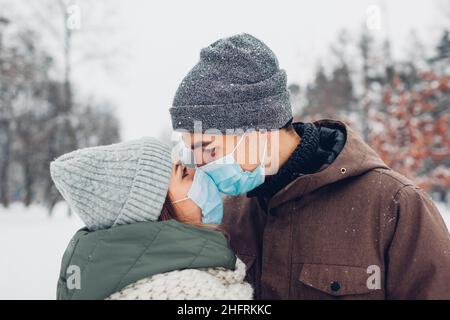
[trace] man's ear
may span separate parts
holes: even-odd
[[[294,130],[294,128],[292,124],[293,122],[293,118],[292,118],[279,130],[283,130],[287,132],[290,132]]]

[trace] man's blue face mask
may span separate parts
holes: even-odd
[[[193,182],[186,197],[173,202],[173,204],[178,203],[185,200],[190,199],[202,210],[202,223],[209,224],[219,224],[222,222],[223,214],[223,204],[220,192],[210,177],[201,170],[196,170],[194,176]]]
[[[265,142],[264,151],[259,166],[252,171],[244,171],[236,161],[233,155],[245,136],[243,135],[232,152],[221,158],[215,160],[201,167],[198,167],[197,170],[205,172],[214,182],[220,192],[229,195],[237,195],[244,194],[254,189],[263,183],[265,179],[265,170],[264,161],[267,151],[267,136]]]

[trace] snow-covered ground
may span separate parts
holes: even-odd
[[[50,219],[45,208],[37,206],[26,208],[19,204],[13,204],[6,210],[0,205],[0,299],[56,299],[56,287],[62,255],[73,234],[83,225],[81,221],[75,214],[68,218],[67,207],[64,203],[59,203],[55,208],[53,215]]]
[[[436,203],[437,206],[440,212],[441,213],[449,231],[450,231],[450,204],[440,203]]]
[[[0,206],[0,299],[54,299],[56,295],[56,287],[62,255],[71,237],[78,229],[82,227],[82,223],[76,215],[67,216],[67,206],[63,203],[59,203],[55,209],[53,216],[49,218],[45,209],[37,206],[26,208],[19,204],[14,204],[7,210]],[[450,207],[439,203],[438,207],[450,230]]]

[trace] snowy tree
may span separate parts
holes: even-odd
[[[21,201],[28,205],[34,202],[46,203],[51,209],[60,198],[59,194],[54,187],[49,174],[49,163],[56,157],[75,148],[112,143],[119,140],[119,120],[115,117],[110,103],[85,99],[78,95],[73,99],[71,110],[66,109],[65,82],[53,77],[54,59],[41,44],[39,35],[28,29],[5,23],[7,31],[0,29],[0,170],[0,202],[6,207],[10,201]],[[73,130],[69,130],[67,126],[68,118]]]
[[[291,95],[294,102],[304,101],[301,112],[296,115],[302,121],[311,121],[326,117],[342,120],[361,133],[365,139],[389,166],[410,178],[426,189],[438,194],[441,201],[449,201],[450,179],[450,93],[449,89],[450,65],[450,41],[448,32],[444,32],[436,48],[436,53],[432,59],[428,59],[425,48],[415,32],[411,34],[406,60],[400,62],[391,60],[389,40],[376,38],[365,28],[356,44],[349,41],[350,37],[344,33],[339,35],[340,39],[331,48],[334,63],[328,69],[320,64],[313,82],[307,85],[304,95],[299,91]],[[356,56],[349,46],[356,47],[360,53]]]
[[[408,69],[404,73],[398,72],[390,83],[386,84],[383,89],[383,99],[381,108],[372,110],[370,116],[372,124],[369,139],[370,144],[390,167],[406,175],[428,190],[439,192],[444,200],[446,192],[450,186],[450,98],[449,75],[438,75],[431,71],[410,74]]]
[[[344,118],[346,114],[348,114],[355,103],[355,98],[353,92],[353,86],[348,65],[342,65],[332,70],[331,76],[327,76],[322,65],[318,67],[314,83],[307,86],[305,96],[306,100],[298,116],[303,119],[314,120],[320,118],[333,118],[340,117]],[[298,91],[293,97],[295,104],[297,99],[302,99]]]

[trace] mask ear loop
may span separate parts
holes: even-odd
[[[232,155],[237,149],[238,148],[240,144],[243,140],[245,138],[245,134],[243,134],[241,138],[238,142],[235,147],[230,154]]]
[[[230,155],[232,156],[239,146],[240,144],[243,140],[245,136],[245,134],[243,134],[241,138],[231,152],[224,156],[225,157]],[[195,154],[195,152],[194,151],[192,156],[194,161],[194,165],[197,169],[198,168],[196,159]],[[220,159],[217,159],[212,162],[214,162]],[[210,163],[205,164],[207,165]]]
[[[266,156],[267,154],[267,145],[268,139],[267,134],[266,132],[266,137],[264,147],[264,152],[260,162],[260,165],[264,165]],[[245,136],[245,133],[238,142],[233,150],[230,154],[231,156],[234,153],[239,146],[240,144],[243,140]]]
[[[266,137],[264,147],[264,152],[262,158],[260,162],[260,165],[264,167],[265,169],[265,163],[267,152],[267,145],[268,139],[267,134],[266,132]]]
[[[231,152],[227,154],[222,158],[221,159],[228,157],[232,157],[235,162],[236,160],[233,155],[245,137],[245,135],[244,133],[236,145]],[[216,161],[219,159],[214,160]]]
[[[177,204],[178,203],[189,199],[189,197],[187,197],[171,202],[173,204]]]

